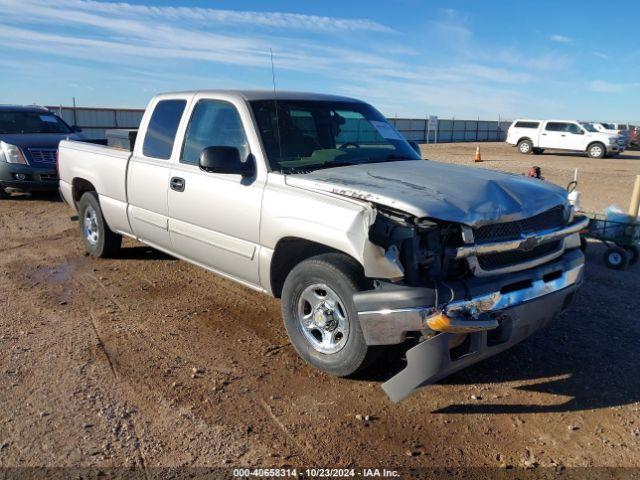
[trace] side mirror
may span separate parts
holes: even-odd
[[[241,162],[239,150],[235,147],[223,146],[211,146],[202,150],[199,161],[199,168],[207,172],[226,174],[238,174],[244,177],[251,177],[255,175],[255,164],[252,156],[248,157],[245,162]]]
[[[408,141],[409,145],[414,149],[414,151],[420,155],[421,155],[421,150],[419,145],[417,142],[410,140],[412,141]]]
[[[77,133],[81,133],[82,132],[82,128],[76,125],[74,125],[71,127],[73,132]]]

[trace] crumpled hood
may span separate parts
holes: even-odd
[[[0,140],[10,144],[15,145],[24,149],[33,148],[58,148],[59,142],[68,138],[72,140],[77,140],[83,138],[75,133],[53,134],[35,133],[37,134],[0,134]]]
[[[426,217],[465,224],[474,227],[491,223],[517,220],[533,216],[558,205],[566,204],[567,194],[564,189],[546,182],[524,176],[483,169],[423,160],[414,160],[347,166],[314,171],[310,173],[286,175],[286,184],[293,186],[356,198],[409,213],[419,218]]]

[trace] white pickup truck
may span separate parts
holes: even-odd
[[[622,136],[598,131],[592,124],[569,120],[542,120],[520,119],[513,122],[508,130],[506,142],[517,147],[521,154],[542,154],[545,149],[552,149],[587,153],[590,158],[602,158],[607,155],[620,153],[624,152],[627,142]]]
[[[151,101],[143,118],[133,152],[74,141],[62,141],[59,150],[60,191],[66,202],[78,211],[81,236],[87,251],[97,257],[117,256],[123,234],[282,300],[284,324],[293,345],[303,360],[332,375],[349,376],[362,369],[388,346],[408,341],[407,367],[382,385],[393,401],[400,401],[416,389],[507,348],[528,336],[568,306],[583,277],[583,260],[578,233],[588,221],[574,213],[564,190],[547,182],[520,176],[423,160],[374,107],[349,97],[283,92],[235,91],[197,91],[159,95]]]

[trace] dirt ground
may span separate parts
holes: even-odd
[[[288,343],[281,320],[279,302],[129,240],[118,259],[98,260],[85,256],[71,210],[52,198],[17,196],[0,204],[0,467],[57,466],[141,467],[175,466],[476,467],[640,466],[640,295],[640,266],[618,273],[602,266],[602,247],[592,244],[588,248],[586,282],[572,307],[555,322],[514,348],[430,386],[398,405],[391,403],[378,385],[402,368],[401,349],[393,350],[374,371],[359,379],[334,379],[303,364]],[[585,207],[599,210],[614,202],[626,209],[635,174],[640,174],[640,152],[630,152],[617,159],[595,160],[564,155],[522,156],[503,144],[482,144],[483,167],[525,172],[533,163],[541,166],[547,179],[565,185],[578,168]],[[476,144],[425,146],[426,157],[436,160],[471,163]]]

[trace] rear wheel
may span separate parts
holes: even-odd
[[[519,142],[517,146],[518,149],[521,154],[529,154],[533,153],[533,145],[531,141],[527,139],[524,139]]]
[[[86,251],[91,255],[97,257],[110,257],[117,253],[120,248],[122,240],[122,236],[111,231],[104,219],[96,192],[87,192],[81,196],[78,209],[80,228]]]
[[[607,267],[612,269],[619,270],[623,270],[627,268],[629,264],[629,257],[627,253],[623,248],[615,246],[616,247],[611,247],[606,250],[604,256],[604,261]]]
[[[365,368],[373,359],[379,348],[371,348],[366,344],[352,299],[354,294],[364,287],[364,278],[357,262],[344,254],[336,253],[328,253],[313,257],[302,262],[292,269],[285,281],[282,294],[282,312],[286,329],[292,344],[298,353],[306,362],[327,373],[338,376],[346,376],[351,375]]]
[[[588,147],[587,153],[590,158],[603,158],[606,154],[606,147],[601,143],[594,143]]]

